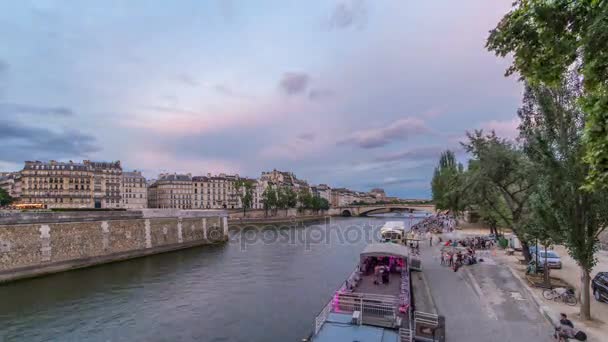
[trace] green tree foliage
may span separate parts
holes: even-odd
[[[0,188],[0,207],[9,205],[15,201],[15,199],[8,194],[8,192],[3,189]]]
[[[269,185],[263,192],[261,201],[262,201],[265,212],[265,215],[268,216],[268,212],[271,210],[275,210],[278,206],[279,204],[279,200],[277,191],[273,186]]]
[[[583,111],[578,100],[583,90],[576,72],[567,77],[559,88],[535,85],[526,87],[523,106],[518,113],[521,119],[520,133],[526,153],[535,164],[539,178],[537,195],[531,199],[532,215],[531,225],[536,227],[533,234],[539,234],[537,238],[550,240],[549,242],[564,242],[570,254],[580,267],[582,276],[581,293],[581,318],[590,319],[589,290],[590,273],[597,262],[595,256],[599,235],[608,223],[608,191],[598,189],[593,192],[582,190],[590,166],[583,161],[588,146],[583,142],[583,132],[587,117]]]
[[[464,207],[461,194],[459,191],[462,178],[464,172],[462,164],[457,163],[453,151],[447,150],[441,154],[438,165],[435,169],[431,184],[433,200],[437,209],[444,210],[449,210],[457,214],[461,212]]]
[[[282,186],[284,187],[278,187],[276,191],[277,195],[277,209],[284,209],[287,214],[288,208],[294,208],[298,205],[297,194],[291,187]]]
[[[247,209],[251,208],[253,204],[253,199],[254,181],[240,179],[235,182],[235,188],[238,189],[237,194],[241,201],[243,209],[243,213],[246,214]]]
[[[486,134],[478,130],[472,133],[467,133],[468,143],[463,143],[464,147],[473,157],[470,184],[482,188],[487,194],[482,202],[477,202],[484,208],[491,211],[493,216],[500,219],[506,226],[510,227],[521,241],[524,256],[528,261],[530,257],[525,233],[528,204],[528,200],[533,191],[535,181],[532,166],[522,151],[510,141],[497,137],[495,133]]]
[[[461,189],[459,190],[464,198],[466,208],[478,214],[482,221],[489,226],[491,233],[499,235],[498,227],[509,227],[510,221],[508,219],[510,216],[504,199],[493,184],[485,179],[480,169],[478,160],[470,160],[468,168],[464,176],[464,180]]]
[[[297,195],[297,199],[299,204],[299,209],[303,210],[304,209],[313,209],[313,198],[314,198],[311,193],[309,188],[303,187],[301,188],[300,188]]]
[[[571,70],[578,70],[584,82],[581,92],[577,96],[584,112],[587,113],[586,124],[585,155],[584,160],[592,166],[587,170],[586,189],[608,188],[608,1],[602,0],[516,0],[511,9],[491,32],[486,45],[488,49],[503,57],[512,55],[513,61],[506,74],[519,73],[529,84],[557,89],[563,85]]]
[[[290,187],[285,187],[283,193],[284,193],[286,202],[287,208],[296,208],[298,204],[298,194]]]

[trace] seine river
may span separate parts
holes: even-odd
[[[231,231],[231,243],[219,246],[207,246],[147,257],[33,279],[0,285],[0,341],[273,341],[299,341],[311,332],[314,318],[330,298],[332,293],[354,268],[360,252],[386,220],[404,220],[408,226],[418,219],[387,215],[367,218],[333,218],[328,223],[296,227]]]

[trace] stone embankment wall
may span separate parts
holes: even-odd
[[[33,218],[28,222],[23,219],[20,224],[2,224],[7,221],[13,220],[4,215],[0,220],[0,282],[8,281],[50,273],[153,254],[205,244],[226,241],[228,237],[228,226],[226,212],[187,214],[182,217],[175,213],[173,217],[161,217],[162,213],[147,214],[139,212],[138,214],[128,213],[123,216],[118,215],[105,217],[107,213],[89,214],[85,220],[78,220],[80,213],[73,218],[71,222],[67,222],[69,215],[62,212],[61,216],[44,215]],[[131,218],[137,215],[141,218]]]
[[[256,219],[279,218],[291,218],[311,216],[318,216],[322,217],[327,215],[327,212],[324,210],[315,211],[306,209],[307,210],[300,210],[292,208],[286,210],[284,209],[270,210],[267,212],[264,210],[257,209],[253,210],[247,210],[244,215],[242,208],[241,210],[231,210],[229,213],[229,219]]]

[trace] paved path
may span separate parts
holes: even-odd
[[[446,341],[453,342],[488,341],[515,342],[529,341],[540,342],[547,342],[554,341],[551,337],[553,328],[544,318],[519,281],[512,274],[506,266],[498,264],[491,259],[486,263],[462,267],[458,272],[454,272],[451,268],[440,265],[438,257],[438,247],[430,247],[426,244],[422,249],[423,271],[430,285],[432,293],[440,314],[446,316]]]

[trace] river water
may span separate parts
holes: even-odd
[[[360,252],[386,220],[404,220],[408,226],[418,220],[392,214],[365,218],[334,218],[325,223],[303,226],[231,231],[231,240],[229,244],[194,248],[0,285],[0,341],[285,341],[299,341],[311,333],[314,318],[327,302],[333,292],[354,269]]]

